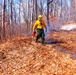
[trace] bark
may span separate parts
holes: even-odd
[[[5,39],[6,35],[5,34],[5,11],[6,5],[5,4],[5,0],[2,0],[2,8],[3,6],[2,13],[2,39]]]

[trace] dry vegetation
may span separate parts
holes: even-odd
[[[65,50],[66,50],[70,53],[76,53],[76,30],[72,31],[65,31],[53,32],[51,35],[51,37],[52,41],[56,43],[55,46],[57,46],[64,49]]]
[[[47,21],[50,21],[50,24],[48,23],[48,27],[50,30],[50,26],[49,25],[51,25],[51,30],[58,30],[62,24],[63,25],[64,25],[72,23],[76,23],[76,0],[38,0],[0,0],[0,10],[1,8],[0,14],[0,75],[76,75],[76,30],[68,32],[69,31],[62,31],[54,32],[54,31],[49,34],[48,35],[46,41],[45,40],[46,45],[44,46],[39,43],[35,43],[30,36],[25,36],[26,34],[30,35],[32,32],[32,27],[37,18],[39,14],[43,14],[43,18],[46,24]],[[7,41],[2,42],[1,40],[4,40],[7,39]]]
[[[14,38],[11,40],[9,40],[0,44],[0,75],[76,75],[76,60],[71,58],[69,54],[64,54],[64,53],[59,51],[59,50],[54,47],[56,46],[60,46],[58,47],[66,48],[67,51],[71,51],[72,53],[72,51],[76,53],[75,49],[74,51],[75,46],[76,40],[75,41],[76,33],[74,32],[53,32],[50,37],[52,38],[53,42],[57,42],[58,43],[51,44],[47,44],[44,46],[42,46],[39,42],[38,44],[33,41],[32,40],[29,36],[29,38],[25,37],[27,38],[21,37],[22,38],[16,37],[18,38]]]

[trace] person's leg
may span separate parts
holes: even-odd
[[[41,30],[37,29],[37,31],[36,42],[38,41],[38,40],[41,36]]]
[[[45,38],[45,34],[43,29],[42,32],[42,38],[41,36],[42,40],[42,44],[44,44]]]
[[[38,34],[36,37],[36,43],[40,37]]]

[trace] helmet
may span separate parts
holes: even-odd
[[[44,16],[40,15],[39,14],[38,18],[42,18]]]

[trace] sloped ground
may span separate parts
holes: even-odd
[[[61,52],[55,48],[54,47],[55,43],[54,45],[52,44],[46,44],[46,46],[42,46],[39,42],[38,44],[31,40],[31,38],[17,38],[19,37],[15,38],[11,40],[9,40],[1,44],[0,45],[0,75],[76,75],[76,60],[71,58],[70,58],[69,54],[65,54],[62,52]],[[53,41],[57,42],[61,41],[62,43],[61,38],[60,39],[58,38],[57,40],[57,38],[59,34],[59,38],[60,37],[60,33],[58,34],[58,33],[54,33],[53,35],[52,33]],[[64,45],[60,45],[58,46],[63,46],[64,48]]]
[[[75,55],[76,51],[76,30],[72,31],[64,31],[54,32],[49,35],[52,37],[50,37],[53,42],[55,42],[55,46],[59,47],[67,51],[68,52],[73,54],[74,53]]]

